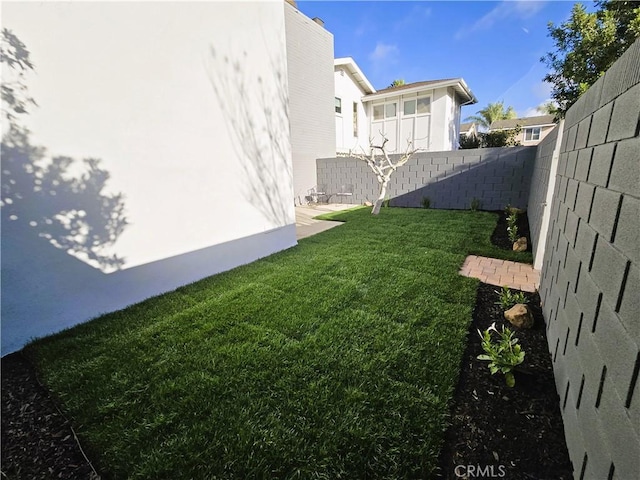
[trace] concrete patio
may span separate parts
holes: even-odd
[[[310,204],[295,207],[296,223],[296,234],[297,240],[308,237],[329,229],[342,225],[342,222],[319,220],[315,220],[314,217],[327,213],[349,209],[355,207],[355,205],[337,204]]]

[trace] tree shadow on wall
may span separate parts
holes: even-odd
[[[100,161],[92,158],[83,159],[83,172],[74,176],[72,172],[78,163],[71,158],[62,156],[54,157],[49,161],[45,160],[46,150],[42,147],[32,145],[26,129],[12,125],[1,142],[2,172],[1,190],[2,194],[1,211],[2,233],[3,240],[13,237],[12,245],[20,245],[24,236],[44,238],[53,246],[105,271],[116,270],[123,265],[125,259],[105,253],[127,226],[127,221],[124,215],[124,201],[122,194],[108,194],[104,192],[110,174],[100,167]]]
[[[220,107],[224,114],[228,131],[233,141],[234,149],[240,158],[245,179],[243,195],[268,220],[279,227],[293,222],[292,209],[287,201],[293,199],[292,180],[292,166],[290,161],[289,122],[287,83],[284,70],[271,56],[268,77],[253,76],[246,71],[246,66],[252,61],[245,50],[241,55],[230,56],[221,54],[214,46],[210,46],[207,73]]]
[[[109,177],[108,172],[100,168],[100,161],[92,158],[83,160],[84,172],[78,175],[73,173],[76,163],[72,158],[59,156],[47,161],[45,148],[31,144],[29,130],[20,124],[20,116],[28,114],[28,107],[38,105],[29,95],[25,80],[26,73],[35,70],[27,47],[13,32],[4,28],[0,40],[0,62],[2,66],[3,82],[1,91],[2,113],[7,128],[3,133],[0,151],[2,160],[1,177],[1,201],[2,253],[4,258],[8,254],[12,264],[20,270],[20,275],[29,275],[29,265],[35,268],[47,268],[39,264],[47,261],[41,247],[47,244],[39,240],[45,239],[51,245],[105,271],[118,269],[124,263],[124,259],[106,253],[107,248],[113,244],[128,224],[124,216],[124,202],[121,194],[107,194],[104,190]]]

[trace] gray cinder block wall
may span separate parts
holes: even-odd
[[[482,209],[491,210],[502,209],[508,204],[524,208],[528,201],[530,180],[537,147],[505,147],[437,152],[419,152],[395,172],[391,180],[387,194],[391,206],[420,207],[423,198],[428,197],[432,208],[453,209],[469,209],[474,198],[480,200]],[[352,158],[337,157],[317,160],[318,185],[329,194],[334,194],[329,201],[352,204],[361,204],[367,201],[373,202],[378,198],[379,185],[374,174],[364,161]],[[339,195],[350,190],[351,196]]]
[[[609,478],[630,479],[640,477],[640,394],[638,384],[640,332],[640,83],[640,39],[588,90],[568,112],[566,116],[550,216],[551,220],[543,262],[540,291],[567,442],[576,478],[603,479]]]

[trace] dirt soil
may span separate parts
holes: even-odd
[[[15,479],[63,479],[67,480],[84,479],[98,479],[92,468],[83,455],[77,443],[69,422],[59,411],[49,394],[39,382],[30,363],[23,356],[18,352],[1,358],[2,415],[1,452],[2,478]]]
[[[461,366],[462,370],[452,403],[451,421],[440,458],[439,479],[475,478],[536,479],[572,479],[572,466],[568,457],[550,357],[546,341],[545,328],[538,294],[526,294],[534,314],[535,324],[531,330],[517,330],[517,336],[526,354],[522,372],[516,372],[516,384],[514,388],[507,387],[501,374],[491,376],[486,363],[475,358],[482,353],[477,329],[486,329],[495,321],[497,326],[506,325],[501,310],[495,303],[498,298],[496,287],[482,283],[479,288],[468,342]],[[68,421],[60,412],[46,390],[41,386],[30,363],[19,352],[2,358],[2,445],[1,458],[3,479],[99,479],[81,451]],[[512,246],[506,234],[506,219],[503,211],[492,238],[493,243],[507,250]],[[521,215],[519,229],[521,236],[530,236],[526,215]]]

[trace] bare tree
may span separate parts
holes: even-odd
[[[383,140],[381,145],[373,145],[373,139],[370,139],[370,155],[364,153],[360,154],[349,153],[348,156],[366,162],[375,174],[380,186],[379,195],[373,206],[372,215],[378,215],[386,196],[388,185],[391,179],[392,174],[401,166],[407,163],[410,158],[419,150],[412,147],[413,143],[408,140],[406,149],[396,161],[392,161],[386,149],[386,145],[389,140],[386,136],[383,136]]]

